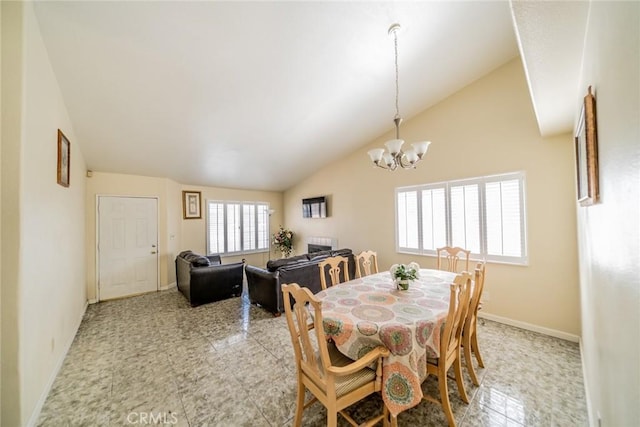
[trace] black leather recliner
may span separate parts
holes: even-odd
[[[244,266],[243,262],[223,264],[219,255],[202,256],[191,251],[183,251],[176,258],[176,275],[178,288],[188,300],[191,307],[242,295],[243,270]]]

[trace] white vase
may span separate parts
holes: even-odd
[[[396,279],[395,282],[398,290],[408,290],[411,281],[407,279]]]

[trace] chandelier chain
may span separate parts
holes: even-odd
[[[395,67],[395,90],[396,88],[395,101],[396,113],[395,118],[400,118],[399,109],[399,82],[398,59],[398,47],[397,30],[393,30],[394,35]]]

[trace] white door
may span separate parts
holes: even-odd
[[[99,300],[118,298],[158,290],[158,215],[157,198],[98,196],[98,274]]]

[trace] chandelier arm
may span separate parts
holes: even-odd
[[[385,165],[387,164],[382,163],[379,161],[375,162],[374,160],[374,166],[375,166],[382,169],[387,170],[395,170],[395,168],[390,168]],[[395,164],[395,159],[394,161],[394,166]]]
[[[394,171],[397,169],[398,165],[398,159],[397,161],[396,157],[392,157],[393,161],[392,165],[390,166],[389,166],[385,163],[382,165],[378,163],[375,163],[375,165],[383,169],[390,171]]]
[[[387,170],[388,168],[382,165],[378,162],[374,162],[374,166]]]

